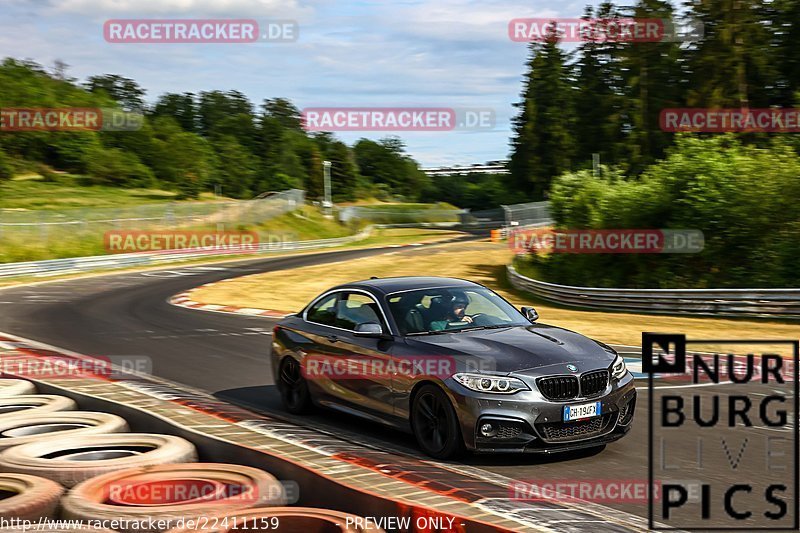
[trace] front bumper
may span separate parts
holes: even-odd
[[[628,432],[632,424],[637,396],[633,376],[629,373],[624,377],[611,385],[603,395],[587,399],[579,399],[562,402],[545,400],[537,391],[524,391],[507,396],[473,392],[455,382],[447,383],[459,420],[466,447],[473,452],[485,453],[502,452],[554,453],[604,445],[620,438]],[[601,416],[573,422],[562,422],[563,406],[584,403],[601,401]],[[491,424],[494,430],[490,436],[481,435],[481,426],[487,423]]]

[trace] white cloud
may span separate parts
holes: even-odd
[[[89,15],[119,16],[123,15],[145,17],[151,18],[155,16],[215,16],[227,18],[247,17],[262,18],[288,18],[309,17],[313,12],[312,8],[301,6],[297,0],[63,0],[52,4],[52,13],[71,13]]]
[[[558,16],[558,10],[545,6],[537,8],[529,0],[488,0],[484,2],[476,2],[469,0],[441,0],[433,2],[424,2],[408,5],[395,5],[385,4],[383,12],[384,20],[404,21],[396,30],[436,40],[457,40],[461,41],[472,40],[508,41],[507,29],[509,21],[516,18]]]

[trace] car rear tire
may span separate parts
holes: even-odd
[[[307,382],[303,376],[300,363],[292,357],[288,355],[284,360],[280,366],[278,382],[278,386],[284,408],[289,412],[293,414],[306,414],[311,411],[312,407],[311,397]]]
[[[452,459],[462,454],[464,450],[464,443],[455,411],[447,395],[438,387],[434,385],[423,385],[414,397],[411,412],[411,424],[414,435],[421,449],[427,454],[437,459]]]

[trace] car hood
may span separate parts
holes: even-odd
[[[478,364],[481,369],[505,373],[570,373],[564,366],[570,363],[576,364],[580,372],[597,368],[607,368],[616,356],[601,344],[583,335],[569,330],[542,324],[534,324],[530,326],[519,326],[493,330],[479,330],[454,333],[408,337],[408,343],[427,354],[458,357],[462,356]]]

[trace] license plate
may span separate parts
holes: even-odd
[[[601,415],[601,401],[589,403],[569,406],[565,406],[563,412],[563,421],[572,421],[599,416]]]

